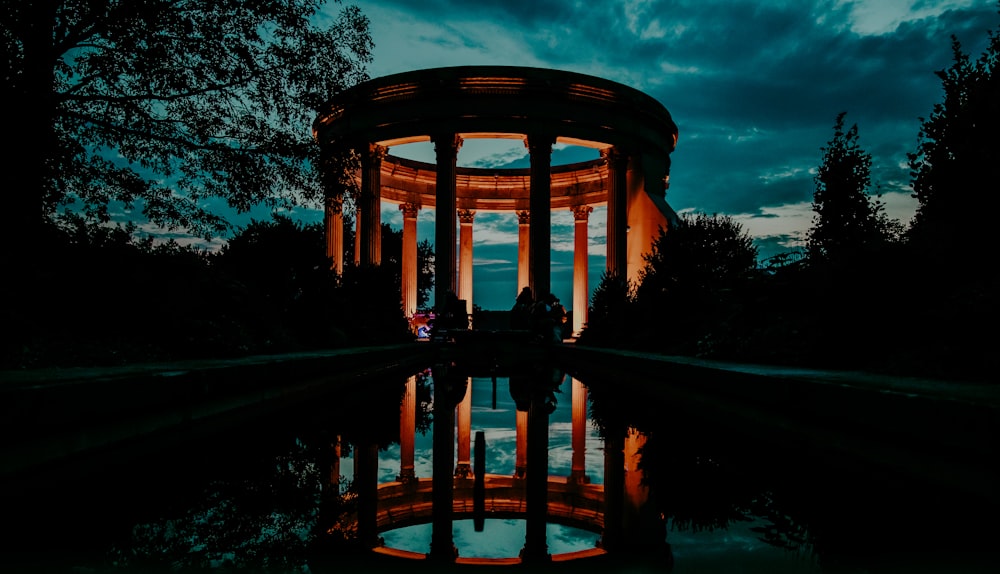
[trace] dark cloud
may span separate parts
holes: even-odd
[[[666,198],[676,210],[754,216],[757,223],[769,224],[793,212],[799,225],[808,226],[814,171],[820,163],[838,113],[847,112],[847,122],[858,124],[861,146],[873,156],[872,177],[882,190],[907,193],[909,182],[906,154],[915,149],[921,121],[943,97],[937,72],[952,64],[951,38],[953,34],[972,57],[978,57],[1000,19],[996,0],[972,0],[967,7],[943,9],[958,2],[925,0],[914,2],[910,13],[891,13],[892,5],[874,0],[861,4],[836,0],[733,0],[724,2],[700,0],[632,0],[621,2],[581,2],[577,0],[392,0],[358,4],[412,25],[434,56],[418,67],[482,63],[544,66],[599,76],[638,88],[665,104],[679,127],[680,139],[672,160],[671,185]],[[805,233],[778,226],[757,231],[761,254],[787,251]],[[420,53],[380,52],[377,36],[374,69],[399,70],[379,59],[420,62]],[[572,147],[553,151],[553,164],[570,163],[596,157],[595,151]],[[480,161],[503,167],[528,167],[528,158],[502,154]],[[503,284],[504,307],[516,288]],[[484,265],[476,270],[486,280],[492,280]],[[382,40],[391,48],[399,38],[387,38]],[[455,61],[438,61],[453,53]],[[592,287],[600,279],[592,273]]]

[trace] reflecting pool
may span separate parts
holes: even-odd
[[[988,571],[996,552],[989,549],[996,530],[993,516],[968,516],[976,501],[848,457],[836,456],[800,437],[759,429],[742,418],[717,414],[703,404],[640,394],[624,380],[579,380],[550,365],[535,373],[467,372],[450,365],[330,390],[304,404],[288,405],[137,442],[4,487],[8,521],[17,528],[5,538],[4,565],[45,570],[144,571],[151,569],[258,569],[281,572],[355,571],[367,564],[392,570],[416,568],[444,544],[451,544],[459,559],[509,560],[532,554],[559,564],[589,560],[609,571],[692,572],[775,572]],[[435,483],[448,476],[449,512],[442,518]],[[547,502],[539,515],[537,507],[539,485]],[[544,463],[543,480],[531,471]],[[642,555],[641,566],[627,559]]]

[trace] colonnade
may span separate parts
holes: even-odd
[[[432,136],[436,158],[434,195],[435,223],[435,302],[440,309],[450,290],[467,303],[467,313],[471,314],[473,302],[473,228],[477,210],[473,207],[459,207],[456,195],[456,162],[463,140],[457,133]],[[518,223],[518,254],[517,291],[528,285],[536,299],[551,293],[551,156],[554,137],[529,135],[525,140],[530,160],[530,195],[527,210],[515,210]],[[379,264],[381,260],[381,164],[389,148],[372,143],[354,148],[361,156],[360,184],[356,203],[355,263],[359,265]],[[628,224],[627,176],[630,156],[615,146],[600,150],[608,169],[607,194],[607,272],[623,276],[629,273],[627,240]],[[588,254],[588,222],[594,206],[580,202],[569,207],[574,215],[573,333],[578,335],[586,323],[589,297]],[[417,311],[417,216],[422,206],[417,202],[405,202],[398,205],[403,214],[402,306],[408,318]],[[327,197],[326,202],[326,224],[327,254],[338,273],[343,271],[342,197]],[[456,221],[460,230],[456,237]],[[455,247],[458,242],[457,265]]]
[[[452,534],[452,500],[456,481],[475,480],[471,456],[471,414],[472,386],[470,378],[450,379],[443,375],[434,403],[444,407],[435,410],[433,430],[433,509],[430,559],[452,560],[455,556]],[[604,527],[600,546],[610,552],[633,547],[636,541],[662,539],[666,535],[649,528],[649,494],[638,465],[640,451],[646,440],[645,435],[633,428],[624,428],[617,432],[609,432],[604,447]],[[523,393],[516,414],[516,450],[514,479],[524,487],[527,528],[522,558],[525,562],[549,560],[545,531],[548,481],[548,428],[551,409],[540,386],[532,384],[527,395]],[[378,512],[377,449],[373,444],[355,444],[355,479],[359,493],[358,536],[361,543],[369,547],[376,545],[378,540],[376,518]],[[577,379],[571,377],[571,434],[572,458],[570,474],[565,478],[570,486],[590,484],[585,461],[587,432],[587,387]],[[416,420],[416,379],[413,375],[406,382],[400,409],[400,466],[396,481],[416,489],[419,478],[414,469]],[[340,443],[334,445],[339,464]],[[338,479],[339,467],[331,475],[331,480]]]

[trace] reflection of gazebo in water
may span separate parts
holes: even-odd
[[[550,348],[539,346],[521,347],[496,354],[501,364],[514,367],[499,369],[499,375],[509,378],[509,392],[515,406],[516,445],[513,475],[501,475],[485,466],[485,436],[477,436],[472,457],[472,377],[486,374],[460,361],[440,360],[433,367],[432,477],[418,476],[415,471],[416,405],[416,376],[407,380],[400,405],[399,446],[399,473],[394,481],[380,484],[378,447],[371,435],[361,434],[354,445],[354,484],[359,494],[355,524],[359,543],[364,547],[391,557],[473,564],[563,561],[585,558],[650,557],[660,563],[671,558],[663,519],[654,510],[639,464],[639,453],[647,438],[638,430],[605,419],[603,483],[591,484],[585,455],[587,432],[587,387],[551,363]],[[453,541],[453,520],[467,518],[482,521],[486,518],[524,518],[525,540],[520,556],[497,559],[458,556]],[[571,401],[571,462],[569,475],[549,476],[549,420],[558,393]],[[546,526],[550,522],[600,533],[599,546],[565,554],[549,555]],[[415,552],[381,546],[379,533],[428,521],[432,527],[429,553]],[[494,406],[497,391],[494,377]]]
[[[403,213],[403,308],[409,318],[416,310],[416,219],[419,208],[435,208],[435,302],[440,307],[450,289],[472,309],[473,216],[482,211],[515,212],[519,223],[518,288],[529,286],[537,298],[550,292],[550,211],[572,209],[575,219],[574,255],[573,332],[579,332],[585,322],[588,296],[587,259],[587,219],[594,206],[607,205],[607,271],[635,279],[655,235],[677,216],[665,201],[671,153],[677,141],[677,129],[664,105],[638,90],[600,78],[557,70],[502,66],[473,66],[420,70],[378,78],[352,87],[333,98],[314,122],[314,132],[326,157],[349,148],[361,157],[360,190],[357,198],[356,260],[361,265],[380,263],[380,205],[383,200],[398,204]],[[456,168],[456,161],[462,141],[471,138],[511,138],[523,140],[530,153],[530,169],[509,170]],[[342,270],[342,196],[326,197],[327,250],[338,272]],[[551,167],[552,145],[558,142],[600,149],[601,159],[569,165]],[[430,140],[435,145],[436,165],[388,156],[391,146]],[[460,241],[456,266],[456,239]]]

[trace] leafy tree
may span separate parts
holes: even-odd
[[[645,265],[640,274],[640,282],[637,292],[637,298],[678,290],[689,293],[733,287],[756,269],[757,250],[747,232],[730,216],[695,214],[682,216],[670,230],[661,229],[650,250],[644,257]]]
[[[857,124],[845,130],[844,118],[847,113],[841,112],[836,118],[833,137],[825,148],[822,163],[815,177],[816,188],[812,206],[815,213],[812,228],[808,231],[807,246],[809,257],[814,261],[848,261],[863,251],[885,243],[898,234],[898,225],[886,217],[883,203],[869,195],[871,184],[871,155],[859,146]]]
[[[738,291],[756,270],[757,250],[747,232],[729,216],[696,214],[683,216],[670,230],[661,230],[645,260],[636,291],[636,303],[644,324],[642,342],[684,354],[705,353],[730,329],[730,316],[737,311]]]
[[[426,308],[430,293],[434,285],[434,249],[429,241],[425,240],[417,243],[417,309]],[[382,265],[389,265],[395,272],[400,284],[402,280],[402,230],[393,229],[389,224],[382,223],[381,230]]]
[[[1000,57],[1000,30],[988,33],[988,46],[978,60],[973,61],[963,51],[957,39],[952,37],[953,62],[950,68],[936,72],[942,83],[945,99],[934,106],[929,118],[923,120],[916,152],[909,155],[913,189],[918,205],[910,236],[931,254],[953,260],[958,257],[968,263],[992,254],[996,241],[993,218],[999,207],[996,189],[996,170],[1000,162],[1000,80],[997,68]]]
[[[336,15],[325,14],[323,0],[103,0],[95,2],[30,0],[4,3],[0,11],[0,40],[3,44],[3,77],[0,93],[9,109],[17,110],[21,140],[5,154],[5,172],[27,174],[24,182],[5,195],[8,211],[32,229],[70,202],[94,221],[108,221],[113,202],[136,207],[153,223],[206,235],[226,231],[227,223],[205,206],[218,197],[240,211],[260,203],[275,206],[317,200],[324,195],[318,167],[319,153],[308,128],[325,99],[364,78],[372,47],[367,18],[354,6],[342,8]]]
[[[633,293],[634,289],[628,278],[605,271],[593,293],[588,316],[588,322],[579,338],[580,344],[600,346],[622,346],[627,343],[634,299]]]

